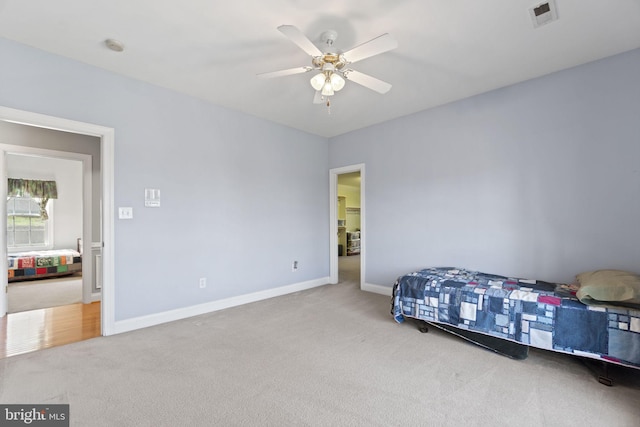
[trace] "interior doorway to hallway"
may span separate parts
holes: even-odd
[[[365,283],[366,238],[365,203],[365,164],[357,164],[330,170],[330,283],[336,284],[345,281],[351,281],[356,283],[361,290]]]
[[[361,180],[361,176],[360,171],[338,174],[337,185],[337,201],[338,211],[337,215],[338,229],[338,283],[351,282],[360,283],[360,261],[362,229],[361,228],[361,208],[360,204]]]

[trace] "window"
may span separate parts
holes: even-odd
[[[51,204],[47,205],[48,220],[42,217],[41,210],[40,199],[27,196],[14,196],[8,198],[7,205],[7,247],[15,249],[18,248],[32,248],[36,247],[41,248],[49,247],[52,240],[50,234],[52,230],[50,224],[52,219]]]
[[[44,249],[52,247],[53,239],[52,235],[53,229],[49,219],[50,215],[49,199],[57,199],[57,186],[55,181],[47,181],[13,178],[8,178],[7,223],[7,247],[15,251],[22,248],[31,249],[40,248]]]

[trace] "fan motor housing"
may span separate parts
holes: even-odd
[[[325,63],[329,63],[333,65],[338,71],[346,65],[343,56],[336,53],[327,53],[320,57],[316,57],[312,58],[312,63],[314,67],[321,68]]]

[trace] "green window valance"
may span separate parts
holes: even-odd
[[[27,196],[40,199],[41,218],[48,219],[48,215],[46,211],[46,206],[49,200],[58,198],[56,182],[52,181],[34,180],[24,179],[8,178],[8,197],[23,197]]]
[[[57,187],[55,181],[48,181],[36,180],[22,179],[8,178],[8,196],[13,197],[17,196],[22,197],[26,195],[37,198],[57,199]]]

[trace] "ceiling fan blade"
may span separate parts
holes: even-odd
[[[349,69],[342,72],[346,80],[352,81],[365,87],[375,91],[379,93],[383,94],[387,92],[391,89],[392,85],[388,83],[363,73],[353,70]]]
[[[322,97],[321,91],[316,91],[313,100],[313,104],[320,104],[324,102],[323,95]]]
[[[282,70],[257,74],[257,77],[262,79],[278,77],[284,76],[304,73],[313,70],[313,68],[308,66],[303,66],[305,67],[300,67]]]
[[[296,27],[292,25],[280,25],[277,29],[303,50],[310,56],[315,57],[322,56],[323,54],[318,47],[317,47]]]
[[[347,63],[353,63],[390,50],[395,49],[398,45],[397,41],[392,36],[386,33],[351,49],[343,53],[343,57],[346,59]]]

